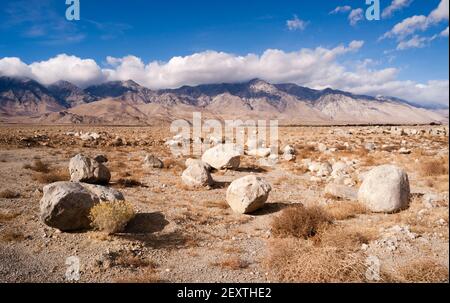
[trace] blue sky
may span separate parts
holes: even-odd
[[[395,69],[395,77],[388,76],[387,81],[399,82],[404,81],[416,85],[427,85],[429,81],[445,81],[439,87],[448,83],[448,35],[441,34],[448,26],[448,15],[426,25],[418,24],[419,29],[405,36],[398,34],[382,39],[395,25],[412,16],[428,16],[443,0],[395,0],[404,3],[388,17],[384,16],[380,21],[368,21],[364,18],[355,24],[350,24],[349,15],[353,10],[367,8],[365,0],[271,1],[266,0],[226,1],[159,1],[137,0],[120,1],[100,0],[81,0],[81,20],[69,22],[65,18],[66,0],[3,0],[0,5],[0,58],[19,58],[22,64],[30,65],[34,62],[48,60],[64,53],[82,59],[93,59],[100,69],[107,69],[111,64],[106,57],[124,58],[129,55],[136,56],[146,65],[154,61],[162,62],[158,68],[163,69],[163,64],[176,56],[182,57],[203,54],[207,51],[223,52],[232,56],[262,55],[269,49],[279,50],[286,54],[298,52],[302,49],[313,50],[320,47],[331,51],[340,45],[348,46],[353,41],[364,41],[363,45],[356,50],[343,52],[330,62],[337,65],[336,72],[353,72],[352,77],[376,77],[380,73]],[[304,75],[296,74],[290,82],[318,87],[327,86],[316,79],[306,79]],[[178,74],[166,85],[152,85],[156,87],[206,82],[200,79],[185,79]],[[109,70],[93,77],[93,82],[135,74],[128,72],[121,74],[115,69],[113,76]],[[448,94],[435,96],[437,87],[422,98],[427,102],[448,102]],[[344,83],[334,80],[328,86],[351,89],[351,80]],[[152,87],[151,78],[144,79],[145,75],[141,74],[135,76],[139,83]],[[394,0],[381,0],[381,12],[392,4]],[[286,79],[270,73],[267,80],[275,82]],[[388,88],[376,88],[372,86],[367,92],[389,92]],[[330,14],[335,7],[351,6],[338,13]],[[364,85],[360,82],[354,86],[357,92],[364,92]],[[292,20],[293,27],[289,28],[287,21]],[[356,72],[363,65],[366,71]],[[7,73],[7,68],[3,66],[3,73]],[[392,91],[398,94],[399,88]],[[226,76],[224,80],[234,79]],[[87,83],[77,82],[81,86]]]

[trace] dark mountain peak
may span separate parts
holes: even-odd
[[[253,78],[255,79],[252,79],[245,83],[249,84],[247,85],[263,84],[270,84],[270,83],[262,79],[258,78]]]
[[[81,90],[81,88],[74,84],[68,81],[64,80],[60,80],[58,81],[53,83],[48,86],[49,89],[53,88],[54,89],[64,89],[77,90]]]

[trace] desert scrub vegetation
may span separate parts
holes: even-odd
[[[398,282],[407,283],[449,283],[449,272],[447,267],[439,263],[432,258],[424,258],[422,259],[412,260],[402,265],[397,266],[394,272],[389,276],[390,280]]]
[[[61,181],[69,181],[70,177],[69,172],[65,169],[60,168],[52,171],[44,172],[37,172],[33,173],[32,178],[33,180],[38,182],[42,184],[48,184]]]
[[[91,223],[93,227],[108,234],[112,234],[117,233],[123,231],[126,226],[131,219],[135,216],[135,212],[131,203],[126,201],[116,201],[114,202],[102,202],[96,205],[91,209],[90,214]]]
[[[366,214],[368,211],[361,203],[352,201],[343,201],[341,202],[334,202],[327,205],[325,209],[333,219],[338,220],[345,220],[353,218],[361,214]]]
[[[280,215],[274,218],[271,224],[272,233],[276,236],[283,237],[291,236],[306,239],[315,236],[320,231],[327,228],[332,222],[332,218],[323,208],[318,206],[306,207],[300,204],[284,209]]]
[[[1,191],[0,192],[0,198],[9,199],[15,199],[20,197],[20,193],[18,193],[8,189],[6,189]]]
[[[280,282],[326,283],[347,282],[364,282],[365,278],[366,266],[364,258],[361,254],[350,252],[343,248],[328,246],[318,246],[309,240],[288,238],[284,239],[274,239],[269,242],[269,254],[267,258],[263,260],[263,265],[268,268],[275,279]]]
[[[32,163],[34,164],[26,164],[22,167],[25,169],[29,169],[36,172],[45,173],[49,173],[50,171],[50,165],[41,161],[42,160],[37,159]]]
[[[444,175],[448,175],[449,173],[449,161],[448,156],[444,158],[425,161],[423,161],[419,166],[419,172],[420,172],[422,176],[427,177],[439,176]]]
[[[16,218],[21,214],[19,213],[9,211],[3,210],[0,209],[0,223],[4,223],[12,220]]]

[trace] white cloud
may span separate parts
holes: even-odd
[[[305,29],[308,23],[305,21],[298,18],[295,14],[292,20],[287,20],[286,23],[287,26],[290,31],[301,30],[301,31]]]
[[[358,9],[353,9],[350,13],[348,17],[348,19],[351,25],[354,26],[359,22],[363,20],[364,18],[364,13],[362,9],[360,8],[356,8]]]
[[[408,40],[402,41],[399,42],[396,49],[399,50],[403,50],[413,48],[421,48],[425,47],[430,40],[429,38],[425,37],[420,37],[417,35],[415,35],[415,36]]]
[[[133,80],[151,89],[174,88],[181,86],[229,82],[233,83],[247,81],[253,78],[260,78],[273,83],[284,83],[289,82],[317,89],[331,87],[361,94],[382,95],[390,95],[417,102],[448,103],[448,80],[419,83],[412,81],[399,81],[397,77],[399,70],[395,68],[371,69],[374,61],[366,60],[347,65],[340,63],[340,57],[357,51],[364,45],[363,41],[353,41],[347,45],[339,45],[333,48],[306,48],[293,52],[287,52],[275,49],[269,49],[259,55],[249,54],[242,56],[216,51],[206,51],[182,57],[174,57],[166,62],[155,61],[147,63],[135,56],[128,56],[121,58],[110,57],[106,59],[108,66],[102,69],[94,60],[65,55],[60,55],[48,60],[27,65],[17,58],[0,58],[0,74],[14,76],[27,76],[46,84],[61,80],[67,80],[83,87],[92,84],[115,80]]]
[[[349,12],[352,8],[353,7],[347,5],[345,6],[339,6],[334,9],[334,10],[329,13],[330,14],[335,14]]]
[[[431,12],[431,13],[428,18],[429,18],[430,23],[437,23],[445,20],[449,21],[449,0],[441,0],[441,1],[437,8]]]
[[[383,10],[382,15],[383,18],[388,18],[392,16],[395,12],[407,7],[411,4],[413,0],[393,0],[391,4]]]
[[[443,37],[449,37],[449,28],[447,25],[447,28],[440,33],[440,36]]]
[[[6,57],[2,59],[0,59],[0,76],[21,77],[27,77],[32,78],[33,76],[30,67],[24,63],[18,58],[14,57]]]
[[[389,38],[396,38],[402,40],[418,31],[426,31],[429,27],[438,23],[449,19],[449,0],[441,0],[441,1],[437,8],[431,12],[428,16],[420,15],[416,15],[405,19],[401,22],[395,25],[390,31],[385,33],[380,39]]]

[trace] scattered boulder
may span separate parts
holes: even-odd
[[[81,154],[78,154],[70,160],[69,166],[69,170],[71,177],[71,182],[82,182],[96,184],[108,184],[111,178],[111,174],[106,166],[93,159],[87,157]]]
[[[325,144],[321,143],[319,143],[317,148],[319,152],[323,152],[327,151],[327,146]]]
[[[161,169],[164,167],[164,163],[158,158],[156,156],[150,155],[146,155],[144,159],[144,167],[146,168],[150,168]]]
[[[357,200],[357,190],[354,189],[343,185],[333,184],[335,183],[329,183],[325,188],[325,194],[327,194],[331,196],[336,198],[354,201]]]
[[[373,143],[369,143],[371,142],[367,143],[366,142],[365,146],[364,146],[367,151],[374,151],[376,149],[376,145]]]
[[[203,166],[206,170],[210,172],[213,169],[209,164],[197,159],[188,158],[185,162],[186,167],[187,167],[194,165],[198,165],[196,164]]]
[[[382,212],[391,213],[408,207],[410,199],[410,188],[408,176],[405,171],[394,165],[383,165],[375,168],[366,175],[358,193],[358,200],[366,206],[370,210],[374,212]]]
[[[51,227],[56,228],[62,231],[72,231],[90,228],[89,213],[92,207],[101,201],[117,201],[124,200],[123,194],[115,190],[101,186],[92,185],[75,182],[58,182],[44,186],[43,193],[43,197],[40,203],[40,218],[45,224]]]
[[[406,155],[411,154],[411,150],[404,147],[401,148],[397,151],[401,154],[402,154]]]
[[[265,158],[263,157],[268,157],[271,153],[271,149],[269,148],[259,148],[257,149],[249,150],[247,153],[247,155],[251,156]]]
[[[295,152],[295,148],[289,145],[287,145],[283,150],[283,157],[285,161],[294,161],[296,159]]]
[[[329,176],[332,172],[333,170],[331,164],[327,162],[322,163],[316,162],[311,162],[308,167],[309,171],[310,171],[317,174],[317,176],[321,177],[325,177]]]
[[[267,200],[272,189],[269,183],[268,183],[261,178],[254,175],[251,175],[238,179],[232,182],[227,191],[226,198],[228,204],[229,204],[233,211],[242,214],[247,214],[255,211],[263,206]]]
[[[240,164],[240,158],[243,152],[238,146],[234,144],[229,143],[227,144],[221,144],[210,149],[205,152],[202,157],[202,161],[207,163],[212,167],[219,170],[222,169],[237,169]]]
[[[347,175],[348,173],[349,166],[344,162],[342,161],[341,161],[334,163],[332,166],[332,171],[331,176],[335,178],[338,178],[336,177]]]
[[[184,184],[190,187],[205,187],[213,185],[213,180],[209,172],[202,163],[198,162],[192,163],[187,168],[182,174],[182,180]]]

